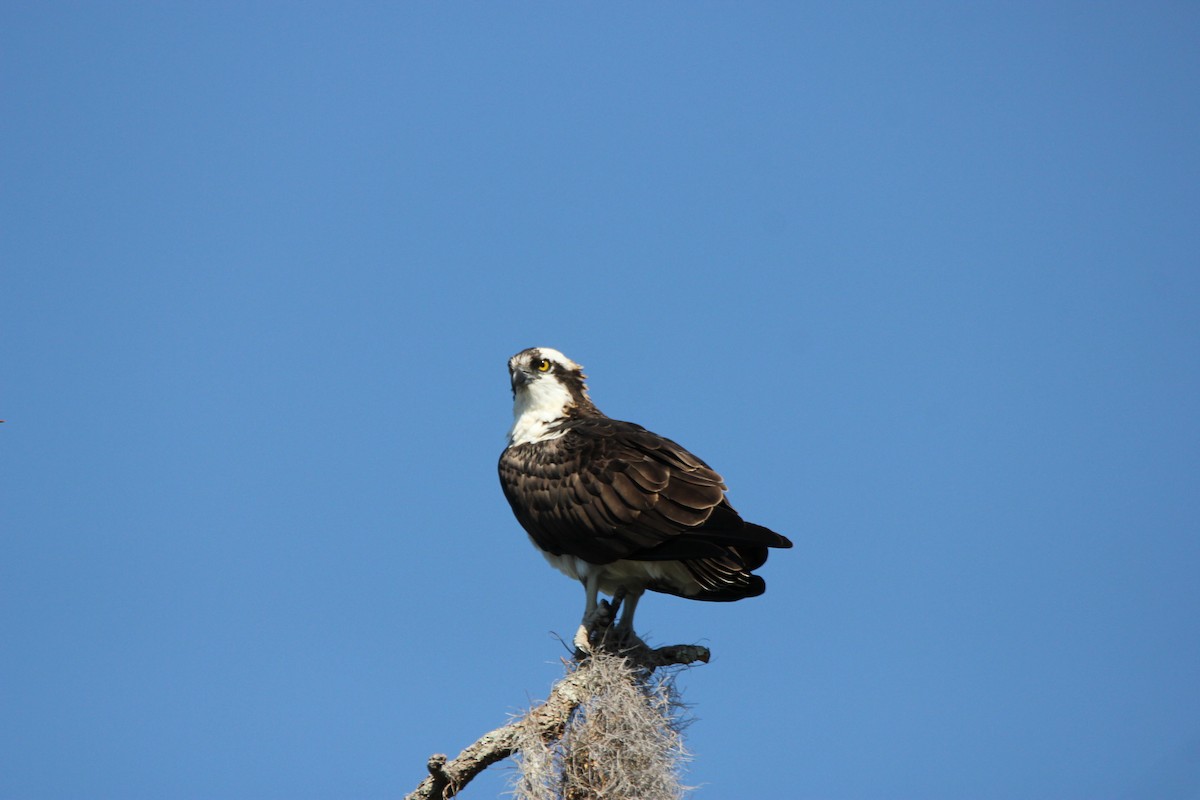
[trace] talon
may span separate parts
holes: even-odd
[[[574,637],[573,642],[576,650],[575,655],[576,659],[579,660],[593,652],[591,643],[589,638],[588,627],[586,624],[581,624],[578,629]]]
[[[586,627],[589,631],[600,628],[607,628],[611,626],[615,617],[614,609],[608,601],[600,601],[597,605],[594,610],[584,615],[582,622],[582,626]]]

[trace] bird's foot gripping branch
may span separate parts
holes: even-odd
[[[628,658],[632,665],[651,670],[662,666],[687,665],[699,662],[708,663],[711,654],[708,648],[698,645],[675,645],[652,649],[630,629],[612,623],[617,617],[623,598],[619,591],[612,602],[602,601],[598,604],[596,611],[586,616],[576,633],[573,642],[575,649],[575,661],[581,662],[598,651]]]

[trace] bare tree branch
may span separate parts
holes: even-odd
[[[429,775],[404,800],[443,800],[454,796],[487,767],[517,753],[522,739],[531,735],[546,743],[560,739],[574,711],[589,698],[589,658],[585,656],[575,669],[554,685],[547,700],[512,722],[485,734],[450,761],[444,754],[435,754],[426,762]],[[626,658],[633,668],[640,670],[647,676],[660,667],[708,662],[710,654],[707,648],[695,645],[678,645],[652,649],[639,645],[629,649],[619,650],[605,648],[605,652]]]

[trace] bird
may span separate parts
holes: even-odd
[[[752,571],[766,563],[769,548],[792,548],[790,539],[768,528],[744,520],[727,500],[724,480],[709,465],[682,446],[635,423],[609,418],[591,400],[582,367],[554,348],[531,347],[512,356],[508,362],[515,417],[497,466],[502,490],[518,522],[549,563],[585,588],[585,607],[579,637],[595,626],[614,622],[605,616],[625,606],[612,631],[617,639],[641,643],[633,629],[634,612],[646,590],[706,601],[734,601],[763,594],[766,582]],[[612,605],[599,601],[600,592],[613,598]]]

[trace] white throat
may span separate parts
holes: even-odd
[[[564,409],[572,400],[571,395],[561,383],[554,379],[543,377],[534,380],[517,391],[514,400],[514,423],[508,435],[509,445],[514,445],[546,441],[562,436],[566,431],[552,431],[551,427],[564,418]]]

